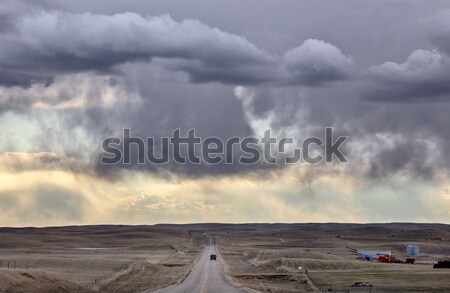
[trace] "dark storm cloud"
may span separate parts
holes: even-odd
[[[233,92],[228,86],[213,84],[199,84],[166,82],[162,83],[148,77],[154,72],[145,68],[128,68],[124,70],[137,78],[128,81],[128,86],[130,90],[134,88],[139,91],[139,95],[145,98],[136,109],[116,108],[114,112],[104,113],[99,109],[94,116],[105,115],[107,123],[112,131],[111,135],[122,137],[122,130],[124,126],[128,127],[132,130],[130,135],[142,138],[153,137],[156,143],[154,151],[159,154],[161,150],[161,137],[170,137],[175,129],[181,128],[181,135],[186,136],[188,129],[195,129],[197,136],[204,138],[211,136],[219,137],[224,141],[233,136],[244,137],[252,135],[252,130],[245,118],[245,114],[239,101],[233,96]],[[250,170],[253,166],[244,166],[237,163],[228,165],[223,163],[216,165],[196,165],[192,163],[183,164],[175,164],[172,159],[167,165],[157,165],[149,163],[144,165],[133,164],[127,165],[120,164],[114,165],[105,165],[100,163],[101,152],[95,159],[97,170],[101,175],[110,176],[124,168],[159,173],[163,174],[168,172],[186,176],[194,177],[210,175],[229,174]],[[137,148],[132,147],[131,152],[132,161],[137,162]],[[140,74],[133,74],[137,70]],[[100,144],[97,151],[101,151]]]
[[[450,170],[450,160],[448,159],[450,135],[448,130],[449,120],[449,103],[435,103],[433,97],[421,103],[397,103],[380,101],[376,102],[361,100],[353,83],[349,82],[338,86],[303,89],[283,88],[273,89],[269,91],[261,88],[253,88],[246,109],[254,119],[269,119],[272,131],[279,133],[286,133],[296,138],[312,136],[321,137],[324,125],[333,127],[336,135],[350,135],[348,142],[343,149],[349,162],[345,172],[354,176],[376,181],[399,175],[426,180],[445,174]],[[319,177],[323,174],[330,174],[333,169],[329,166],[309,166],[304,176],[305,180]]]
[[[317,85],[332,80],[343,80],[350,79],[355,72],[356,67],[352,58],[343,54],[340,49],[333,45],[320,40],[308,39],[301,46],[288,50],[285,55],[284,60],[286,69],[290,76],[288,82],[291,84],[302,84]]]
[[[353,59],[343,53],[335,45],[311,38],[280,56],[261,50],[243,37],[210,27],[194,19],[176,21],[168,15],[147,17],[134,13],[123,13],[108,15],[87,13],[77,14],[54,11],[48,13],[30,13],[20,19],[18,33],[4,34],[0,59],[3,70],[2,78],[4,85],[20,85],[24,87],[41,82],[47,83],[49,91],[31,95],[5,90],[3,110],[32,107],[39,102],[49,107],[61,105],[80,95],[75,88],[61,81],[61,75],[70,80],[70,74],[91,71],[101,74],[117,75],[122,82],[116,86],[138,94],[143,100],[137,108],[127,107],[125,103],[119,103],[113,108],[103,109],[84,105],[79,119],[67,113],[64,119],[64,127],[71,128],[71,120],[81,122],[87,132],[103,138],[112,133],[116,134],[125,126],[133,129],[133,135],[144,138],[150,136],[157,138],[170,135],[173,130],[181,127],[183,131],[195,127],[201,137],[216,136],[226,141],[231,136],[245,137],[253,134],[240,102],[236,99],[231,88],[220,85],[261,85],[274,87],[305,85],[316,86],[331,82],[350,78],[355,67]],[[251,169],[253,166],[241,166],[237,164],[199,168],[188,164],[184,166],[168,166],[163,168],[175,173],[196,175],[233,173]],[[147,165],[143,167],[133,164],[125,168],[138,168],[157,172],[161,166]],[[115,167],[99,165],[97,169],[101,172],[107,172]],[[187,73],[188,82],[178,79],[177,72]],[[98,101],[98,92],[93,92],[86,100]],[[54,142],[51,134],[45,140],[49,146]],[[61,141],[65,149],[70,142]],[[56,91],[61,94],[46,97]],[[209,85],[209,81],[220,84]],[[73,154],[76,158],[82,155]]]
[[[387,62],[378,66],[373,66],[368,69],[368,78],[364,92],[364,97],[371,100],[381,100],[395,102],[433,101],[446,100],[450,100],[450,57],[435,50],[431,51],[427,50],[415,50],[407,59],[404,63]]]
[[[363,96],[367,99],[377,101],[375,100],[398,102],[419,102],[450,101],[450,95],[450,10],[445,9],[435,12],[430,16],[422,18],[422,27],[425,27],[426,36],[431,44],[431,49],[416,49],[408,56],[404,62],[386,62],[377,66],[369,66],[367,78],[364,84]],[[430,47],[430,43],[424,46]]]
[[[145,17],[132,13],[125,13],[109,16],[86,13],[77,15],[60,12],[30,14],[21,18],[17,33],[2,33],[0,62],[2,69],[1,82],[6,85],[21,84],[25,87],[31,83],[49,79],[57,74],[86,71],[110,72],[115,65],[126,62],[149,61],[155,57],[196,61],[204,68],[231,70],[239,71],[242,67],[265,66],[271,64],[273,58],[241,37],[209,27],[195,20],[175,21],[168,15],[157,17]]]
[[[86,13],[74,14],[57,11],[30,13],[15,18],[16,30],[3,32],[0,47],[0,83],[7,86],[29,86],[34,83],[50,83],[57,74],[91,71],[102,73],[112,73],[116,65],[128,62],[150,62],[154,58],[161,58],[171,60],[169,69],[186,72],[194,83],[216,81],[221,83],[232,84],[288,83],[298,85],[314,85],[323,82],[346,79],[354,62],[333,45],[315,40],[309,40],[299,47],[292,49],[283,57],[273,55],[257,47],[243,37],[208,26],[194,19],[188,19],[178,22],[167,15],[147,17],[134,13],[125,13],[106,15]]]
[[[282,133],[288,130],[301,139],[309,135],[320,136],[325,126],[332,126],[342,135],[349,135],[354,144],[350,151],[352,175],[377,179],[405,172],[411,176],[429,178],[440,171],[449,169],[448,104],[432,102],[449,100],[449,45],[445,19],[428,35],[418,19],[432,15],[440,7],[448,4],[394,1],[349,1],[337,4],[295,1],[286,6],[260,0],[253,9],[233,11],[243,5],[241,1],[231,1],[214,9],[209,1],[203,13],[194,5],[179,2],[175,5],[162,1],[154,1],[154,6],[136,2],[88,2],[70,1],[63,5],[73,7],[67,11],[27,6],[4,10],[4,25],[0,33],[0,84],[10,87],[15,85],[25,87],[38,83],[45,84],[54,97],[48,97],[46,92],[9,94],[11,88],[6,88],[0,99],[0,110],[34,108],[38,101],[49,107],[57,107],[80,96],[79,88],[98,88],[98,75],[108,75],[111,88],[122,89],[116,93],[122,100],[108,107],[102,105],[100,97],[105,94],[93,90],[86,95],[88,103],[77,109],[57,110],[60,125],[45,121],[47,112],[35,110],[28,115],[41,115],[43,132],[40,144],[45,151],[60,145],[68,156],[81,157],[83,153],[97,162],[102,140],[111,135],[120,135],[123,127],[131,127],[134,136],[160,138],[181,127],[184,132],[195,127],[200,136],[218,136],[225,140],[234,135],[242,137],[254,134],[253,123],[263,120],[275,131]],[[199,176],[236,173],[266,167],[236,165],[207,167],[190,165],[180,166],[139,166],[132,164],[128,168],[158,172],[162,170],[190,176]],[[243,85],[256,92],[245,105],[233,95],[233,85]],[[389,147],[382,137],[391,135],[401,137],[404,141]],[[98,172],[105,174],[125,166],[99,166]],[[328,168],[320,166],[311,169],[311,176],[320,176]],[[135,94],[143,100],[135,104],[124,98],[126,94]],[[91,85],[81,84],[75,73],[92,79]],[[84,143],[74,144],[70,137],[71,132],[84,134],[77,141]],[[357,164],[364,160],[370,161],[369,167]],[[67,80],[73,79],[72,83],[61,83],[62,76]],[[436,149],[429,149],[427,141]]]
[[[391,148],[382,149],[380,153],[371,161],[369,172],[369,176],[375,178],[385,178],[388,174],[405,173],[411,176],[426,179],[430,179],[434,176],[435,168],[434,161],[430,160],[430,156],[433,156],[433,152],[430,152],[424,142],[420,143],[412,139],[403,142]]]
[[[55,3],[50,3],[50,1],[40,0],[32,1],[34,0],[21,0],[11,1],[8,0],[0,2],[0,33],[17,33],[18,25],[21,17],[23,17],[31,13],[36,13],[51,10],[56,7]]]
[[[49,85],[54,82],[54,77],[51,75],[43,73],[37,73],[17,72],[17,71],[5,68],[0,68],[0,83],[4,86],[10,87],[15,86],[28,87],[36,83],[42,84]]]

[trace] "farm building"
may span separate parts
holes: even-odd
[[[392,252],[387,250],[357,250],[357,252],[358,256],[362,257],[367,258],[367,257],[371,259],[377,259],[379,255],[392,255]]]

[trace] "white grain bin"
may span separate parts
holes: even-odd
[[[407,244],[407,255],[410,256],[419,256],[419,246],[413,244],[409,244],[408,246]]]

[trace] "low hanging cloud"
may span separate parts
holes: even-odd
[[[255,15],[252,8],[236,14],[230,7],[208,7],[207,13],[192,13],[190,5],[182,1],[175,6],[159,0],[150,6],[137,1],[100,5],[91,1],[0,0],[0,126],[0,221],[6,225],[49,225],[73,223],[136,223],[216,221],[370,221],[403,220],[448,221],[450,203],[449,188],[450,153],[448,123],[450,82],[450,24],[448,11],[436,16],[435,12],[444,9],[442,4],[410,5],[407,10],[401,5],[384,5],[375,13],[367,4],[351,1],[333,6],[314,0],[307,10],[300,0],[286,7],[273,0]],[[282,166],[227,164],[209,166],[192,164],[98,165],[103,138],[121,136],[123,128],[131,128],[132,136],[162,138],[180,128],[183,135],[192,127],[200,137],[214,136],[226,140],[231,137],[260,137],[268,128],[278,137],[292,137],[299,141],[310,136],[321,137],[327,126],[334,127],[337,135],[350,136],[345,148],[349,164],[329,164]],[[432,18],[430,31],[423,28],[428,17]],[[390,208],[379,210],[380,197]],[[400,23],[398,15],[410,16]],[[280,18],[292,21],[287,26]],[[408,207],[399,212],[397,206]]]
[[[364,95],[365,98],[372,100],[399,101],[427,101],[447,99],[450,95],[450,58],[446,55],[436,50],[415,50],[407,59],[404,63],[387,62],[378,66],[372,66],[368,69],[369,79]]]
[[[343,95],[354,96],[358,94],[351,85],[347,92],[340,92],[335,84],[328,87],[329,82],[349,80],[349,84],[360,80],[363,70],[357,66],[355,59],[331,43],[316,39],[309,39],[279,55],[262,50],[244,37],[207,25],[195,19],[177,21],[168,15],[151,17],[129,12],[110,15],[87,13],[78,14],[54,10],[46,10],[41,7],[35,10],[23,10],[15,16],[13,10],[8,10],[12,30],[1,32],[0,55],[0,81],[2,94],[0,98],[0,111],[38,108],[46,120],[49,115],[44,110],[54,110],[64,116],[71,112],[71,119],[66,118],[58,131],[70,137],[74,125],[81,127],[84,141],[76,147],[83,150],[83,157],[96,157],[100,147],[100,140],[130,124],[134,134],[141,137],[166,135],[180,126],[199,129],[209,135],[219,136],[225,139],[232,135],[249,136],[262,125],[277,131],[303,137],[322,131],[324,125],[336,126],[348,117],[354,117],[353,106]],[[389,62],[367,69],[368,82],[365,97],[373,100],[408,101],[425,99],[434,100],[448,92],[448,57],[440,51],[417,50],[403,63]],[[414,167],[407,163],[391,164],[390,154],[396,152],[388,150],[372,156],[374,161],[368,174],[373,177],[381,177],[393,170],[397,172]],[[187,165],[186,168],[167,168],[171,172],[191,175],[228,174],[251,170],[256,166],[218,166],[210,169]],[[44,149],[56,153],[66,153],[70,156],[81,157],[71,142],[65,143],[59,133],[54,140],[42,139],[46,148],[62,145],[64,150]],[[245,108],[243,99],[235,101],[230,85],[245,85],[258,91]],[[371,123],[373,133],[390,130],[376,129],[376,123]],[[155,166],[145,166],[142,170],[159,171]],[[427,177],[433,168],[420,168]],[[326,99],[330,110],[319,105]],[[45,127],[51,124],[52,132],[57,132],[54,124],[44,123]],[[337,115],[334,109],[346,103]],[[361,124],[346,126],[353,131]],[[402,151],[406,144],[399,144],[398,152]],[[389,122],[384,118],[383,126]]]
[[[372,66],[368,68],[367,80],[364,84],[367,88],[364,90],[363,97],[367,99],[372,100],[395,102],[425,102],[448,101],[450,97],[450,19],[450,10],[442,10],[435,13],[430,17],[425,19],[425,24],[428,29],[427,33],[427,37],[433,49],[418,49],[413,51],[403,63],[387,62],[377,66]]]
[[[304,84],[317,85],[332,80],[344,80],[350,78],[356,70],[356,66],[352,57],[344,55],[340,49],[329,43],[320,40],[312,39],[307,39],[301,46],[291,49],[285,53],[284,58],[285,68],[289,75],[288,79],[288,83],[293,84]]]
[[[200,62],[204,67],[233,68],[238,69],[245,66],[264,66],[271,62],[271,57],[243,38],[207,26],[192,18],[178,23],[168,15],[156,17],[146,17],[133,13],[123,13],[110,16],[87,13],[81,14],[74,14],[59,12],[51,12],[28,15],[17,20],[18,34],[3,34],[0,61],[3,69],[1,81],[4,85],[19,85],[26,86],[34,82],[51,82],[54,76],[58,74],[84,71],[111,72],[115,65],[126,62],[149,61],[153,58],[177,58]]]
[[[6,172],[16,174],[22,172],[28,172],[45,170],[70,171],[74,173],[89,173],[89,163],[85,160],[75,159],[58,155],[54,153],[44,152],[39,153],[19,152],[8,152],[6,153],[0,154],[0,172]]]
[[[90,73],[78,73],[76,74],[67,74],[55,76],[53,84],[45,85],[40,83],[36,83],[26,88],[20,87],[0,87],[0,112],[4,112],[10,110],[21,110],[30,108],[41,109],[65,109],[88,108],[100,107],[109,108],[113,107],[117,102],[135,102],[140,99],[133,91],[127,91],[123,84],[123,80],[110,75],[98,75]]]
[[[204,24],[194,18],[177,22],[168,15],[149,17],[130,12],[111,15],[105,15],[88,13],[76,14],[55,11],[41,12],[20,14],[16,18],[9,16],[15,27],[14,32],[1,32],[0,55],[0,83],[4,86],[15,86],[28,87],[35,83],[51,84],[57,75],[90,71],[100,73],[119,74],[116,65],[133,62],[150,62],[156,58],[164,60],[163,64],[170,70],[185,72],[193,83],[210,82],[217,82],[225,84],[263,84],[316,85],[325,82],[346,79],[354,66],[353,59],[343,54],[337,47],[325,42],[311,39],[304,42],[301,46],[291,49],[282,58],[259,48],[245,38]]]

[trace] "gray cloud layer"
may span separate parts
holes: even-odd
[[[378,66],[373,66],[368,69],[371,79],[367,87],[370,91],[366,92],[366,98],[375,100],[396,101],[423,101],[446,99],[450,93],[450,58],[437,51],[415,50],[407,59],[404,63],[400,64],[393,62],[388,62]]]
[[[129,12],[113,5],[110,11],[87,12],[92,4],[81,4],[81,9],[59,9],[51,2],[41,5],[13,1],[2,7],[2,21],[0,49],[0,115],[7,113],[20,121],[32,118],[40,122],[43,129],[38,145],[45,151],[65,152],[68,156],[95,158],[104,137],[120,133],[123,127],[131,127],[135,136],[167,136],[176,128],[196,128],[201,136],[212,135],[222,137],[254,135],[254,122],[263,121],[277,133],[290,132],[301,138],[310,135],[321,135],[324,126],[333,126],[354,142],[349,150],[353,161],[371,163],[350,168],[353,175],[363,173],[372,178],[380,178],[404,172],[413,177],[429,178],[449,168],[449,125],[450,69],[450,24],[445,19],[446,11],[435,17],[443,20],[429,24],[438,28],[429,32],[418,23],[407,21],[405,27],[395,27],[394,34],[373,15],[366,15],[365,4],[350,1],[332,17],[342,20],[342,26],[320,26],[311,18],[292,18],[291,11],[300,11],[297,6],[279,13],[295,23],[277,33],[269,30],[277,25],[270,11],[279,7],[273,3],[265,10],[268,30],[259,18],[238,19],[239,24],[249,22],[243,30],[236,31],[231,14],[222,21],[205,16],[201,21],[179,11],[173,16],[159,14]],[[183,167],[167,167],[171,172],[192,175],[229,174],[262,166],[220,166],[211,169],[187,165]],[[398,24],[397,14],[405,8],[395,1],[379,9],[385,14],[389,24]],[[244,103],[233,93],[233,86],[242,85],[255,94]],[[441,8],[433,5],[407,12],[420,17],[422,10],[432,16]],[[417,38],[393,42],[411,30],[417,31]],[[2,146],[10,151],[19,144],[9,137]],[[144,170],[159,171],[153,166],[144,166]],[[73,134],[79,141],[78,146],[70,139]],[[392,47],[393,55],[387,55],[387,47]],[[327,15],[323,6],[317,13]],[[110,96],[116,96],[118,100],[110,101]]]
[[[155,58],[168,59],[172,61],[166,66],[171,70],[178,70],[187,73],[193,82],[204,82],[215,81],[228,84],[288,83],[297,84],[312,84],[348,78],[353,61],[333,45],[315,40],[309,40],[299,47],[291,50],[281,57],[269,54],[242,37],[213,28],[193,19],[177,22],[168,15],[153,17],[146,17],[133,13],[124,13],[112,15],[101,15],[88,13],[74,14],[59,12],[29,14],[15,20],[16,30],[12,33],[8,31],[1,35],[2,41],[0,49],[0,82],[4,85],[28,86],[36,82],[50,83],[57,74],[90,71],[104,73],[113,71],[115,65],[140,61],[149,62]]]

